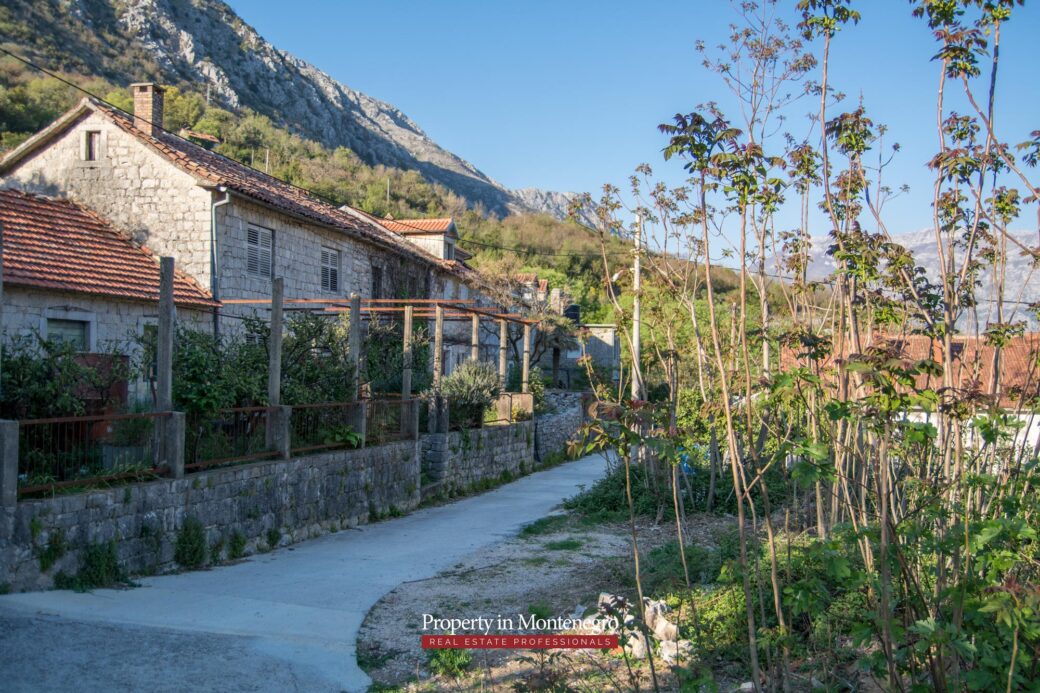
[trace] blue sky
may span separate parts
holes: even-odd
[[[623,185],[636,165],[647,161],[672,185],[683,180],[679,164],[662,162],[663,137],[655,127],[677,112],[693,110],[698,103],[713,100],[728,104],[727,91],[718,78],[702,68],[693,44],[700,38],[711,46],[727,38],[727,25],[737,18],[730,4],[722,0],[686,2],[568,2],[540,0],[521,2],[395,0],[380,2],[317,0],[293,3],[232,0],[233,9],[272,43],[312,63],[349,86],[399,107],[438,142],[507,186],[596,192],[605,181]],[[902,146],[890,185],[909,184],[912,192],[889,203],[886,216],[893,231],[918,229],[930,224],[930,181],[924,165],[935,148],[934,108],[938,66],[928,60],[936,49],[925,23],[910,16],[910,4],[901,0],[859,0],[863,22],[841,33],[834,47],[832,82],[852,99],[862,98],[873,118],[890,126],[889,138]],[[998,124],[1005,139],[1015,144],[1040,125],[1040,95],[1033,66],[1040,64],[1040,10],[1027,4],[1003,30]],[[805,101],[795,107],[794,117],[813,110],[816,105]]]

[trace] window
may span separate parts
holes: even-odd
[[[88,351],[89,339],[89,321],[47,318],[47,338],[57,343],[66,344],[71,344],[76,351],[83,352]]]
[[[322,291],[333,293],[338,293],[340,289],[339,272],[340,274],[340,251],[323,247],[321,249],[321,287]]]
[[[272,277],[273,261],[273,232],[269,229],[251,225],[247,228],[247,273],[268,278]]]
[[[100,131],[86,131],[84,134],[83,149],[83,161],[98,161],[100,157],[100,143],[101,135]]]
[[[382,298],[382,268],[374,266],[372,268],[372,286],[371,299],[378,299]]]

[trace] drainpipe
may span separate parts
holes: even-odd
[[[211,248],[211,295],[216,302],[220,297],[218,255],[217,248],[217,208],[228,204],[230,200],[230,194],[225,186],[217,186],[217,191],[224,194],[224,198],[211,204],[210,234]],[[215,338],[219,336],[219,306],[213,309],[213,333]]]

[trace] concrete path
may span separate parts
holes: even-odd
[[[356,663],[356,634],[366,614],[380,598],[403,582],[427,578],[454,565],[464,556],[516,534],[522,526],[547,514],[564,499],[603,476],[606,461],[595,455],[528,476],[487,493],[391,520],[340,532],[212,570],[141,579],[139,589],[99,590],[85,594],[56,591],[0,596],[0,685],[5,691],[66,690],[251,690],[364,691],[371,681]]]

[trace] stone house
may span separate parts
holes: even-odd
[[[430,252],[425,240],[415,243],[359,210],[333,206],[292,185],[220,155],[196,143],[163,130],[163,89],[156,84],[133,84],[134,116],[88,97],[0,160],[0,186],[66,198],[94,211],[158,255],[168,255],[216,300],[269,298],[272,277],[284,277],[286,298],[342,300],[355,292],[363,298],[464,298],[480,293],[481,278],[460,260],[463,254],[445,247],[441,253]],[[225,305],[212,314],[213,327],[229,331],[239,322],[219,316],[252,313],[253,307]],[[458,237],[440,231],[445,245]]]
[[[137,244],[98,215],[71,202],[13,190],[0,190],[0,225],[3,235],[3,332],[8,341],[38,335],[47,340],[69,342],[82,354],[120,354],[132,356],[137,353],[137,337],[158,324],[159,271],[158,258],[148,249]],[[175,271],[174,298],[180,322],[209,325],[209,313],[216,305],[207,290],[185,272]]]

